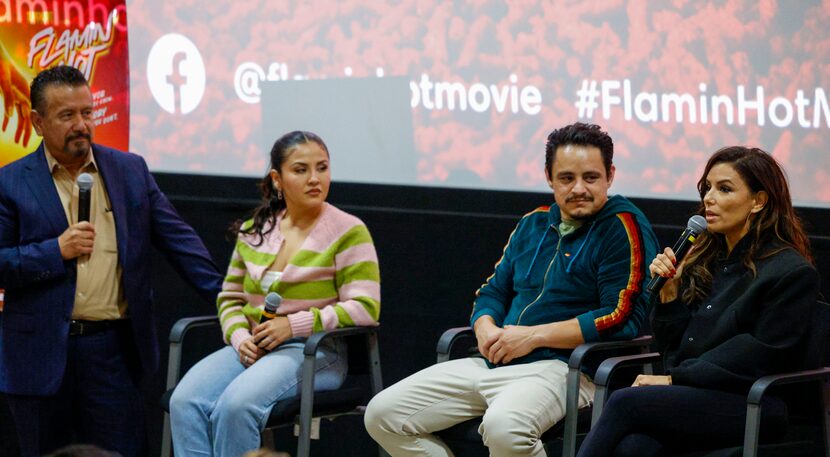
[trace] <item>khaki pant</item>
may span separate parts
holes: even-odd
[[[391,386],[373,398],[368,406],[364,420],[369,433],[391,456],[454,456],[448,447],[432,433],[472,418],[483,416],[479,433],[492,456],[545,456],[543,444],[539,439],[542,433],[564,417],[567,364],[558,360],[547,360],[490,369],[482,358],[464,358],[433,365]],[[582,374],[579,397],[579,407],[588,405],[593,399],[595,385]]]

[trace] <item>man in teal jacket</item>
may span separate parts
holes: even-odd
[[[545,456],[541,434],[564,417],[567,359],[572,349],[585,342],[634,338],[645,317],[648,298],[645,293],[648,262],[656,256],[657,240],[643,213],[624,197],[607,195],[614,178],[613,141],[599,126],[577,123],[551,132],[546,147],[545,175],[556,199],[554,206],[538,208],[523,217],[512,234],[494,271],[477,293],[471,318],[482,358],[459,359],[431,366],[384,390],[370,402],[365,418],[367,430],[392,456],[453,456],[445,444],[431,433],[475,417],[484,416],[479,431],[492,456]],[[579,398],[582,407],[593,399],[594,385],[583,375]]]

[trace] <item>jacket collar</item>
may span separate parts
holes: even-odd
[[[68,227],[68,222],[48,165],[45,154],[43,142],[37,149],[33,154],[33,160],[30,160],[25,168],[27,176],[26,182],[39,205],[43,210],[44,217],[56,232],[61,233],[65,231]]]
[[[722,253],[716,258],[720,265],[742,262],[745,255],[751,245],[751,238],[748,233],[747,235],[743,236],[733,248],[731,252],[727,254],[724,240],[724,247]]]

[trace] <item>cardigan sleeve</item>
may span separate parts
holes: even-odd
[[[338,240],[334,255],[335,276],[334,280],[337,291],[337,300],[332,304],[320,308],[312,307],[308,310],[296,312],[288,315],[289,322],[293,336],[307,336],[312,333],[341,327],[377,325],[380,313],[380,275],[377,254],[370,234],[366,226],[361,223],[353,227]]]
[[[220,293],[217,298],[217,310],[225,343],[232,345],[234,349],[238,351],[239,345],[245,340],[251,336],[251,328],[248,320],[243,313],[243,308],[247,300],[243,289],[243,285],[247,270],[239,252],[239,244],[243,241],[237,240]]]

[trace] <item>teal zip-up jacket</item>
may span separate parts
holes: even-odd
[[[648,298],[646,289],[648,278],[647,267],[657,253],[657,242],[651,226],[641,211],[623,196],[612,196],[598,213],[573,232],[560,237],[558,229],[562,217],[558,206],[540,207],[524,216],[512,233],[494,272],[476,293],[470,325],[484,315],[491,315],[497,326],[514,325],[530,326],[577,319],[586,342],[629,339],[636,337],[647,313]],[[571,350],[539,348],[508,363],[515,364],[556,358],[567,361]]]

